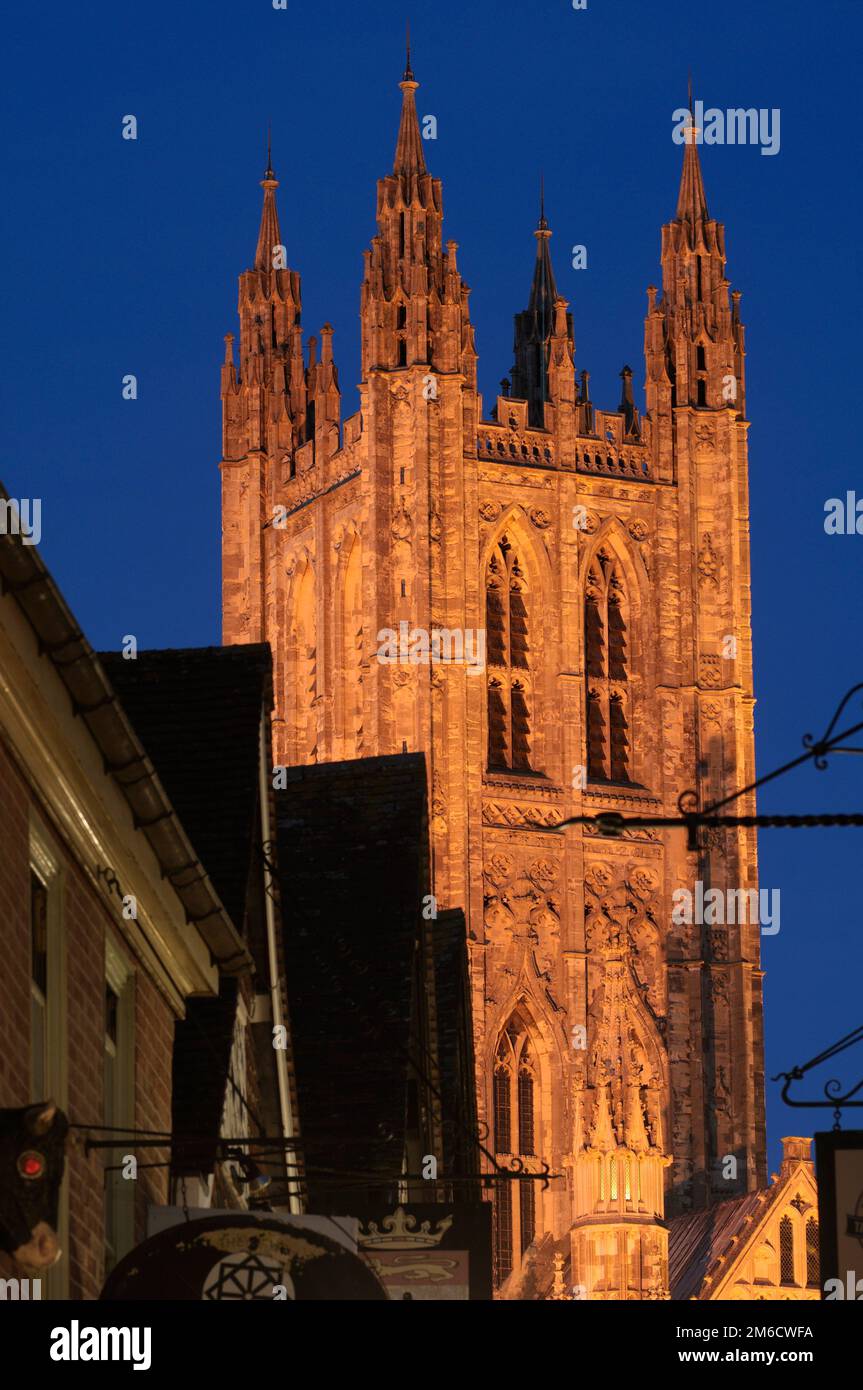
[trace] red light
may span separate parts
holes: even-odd
[[[34,1179],[42,1176],[45,1169],[45,1161],[43,1156],[33,1151],[28,1151],[19,1155],[18,1166],[20,1174],[27,1179]]]

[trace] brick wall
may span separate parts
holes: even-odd
[[[30,955],[28,897],[29,852],[28,791],[4,744],[0,740],[0,945],[3,967],[0,971],[0,1107],[15,1107],[28,1103],[30,1067],[29,1047],[30,1007],[29,999]]]
[[[0,948],[4,968],[0,972],[0,1107],[20,1106],[29,1102],[30,1052],[29,826],[31,803],[51,835],[62,862],[66,983],[68,1092],[65,1107],[72,1124],[99,1124],[103,1115],[105,935],[113,932],[119,948],[123,950],[105,899],[85,876],[0,739]],[[117,1150],[85,1154],[82,1132],[72,1130],[67,1146],[67,1178],[69,1201],[69,1233],[63,1259],[68,1262],[70,1298],[97,1298],[104,1279],[103,1232],[103,1164],[120,1162]],[[142,1129],[171,1130],[171,1057],[174,1023],[173,1012],[149,976],[135,962],[135,1122]],[[147,1203],[167,1201],[167,1169],[140,1170],[135,1193],[135,1240],[144,1239]],[[168,1159],[166,1152],[143,1151],[137,1156],[142,1164]]]

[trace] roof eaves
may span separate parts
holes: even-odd
[[[83,719],[102,754],[106,772],[113,777],[130,808],[135,828],[142,830],[192,925],[196,926],[216,965],[229,976],[252,970],[252,960],[196,854],[99,661],[35,547],[25,546],[19,536],[0,532],[0,580],[4,591],[12,594],[36,635],[40,652],[47,655],[70,696],[74,713]],[[0,498],[10,499],[0,483]]]

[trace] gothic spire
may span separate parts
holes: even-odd
[[[708,221],[708,212],[698,152],[698,139],[700,132],[695,124],[691,78],[689,85],[689,96],[690,124],[685,133],[685,145],[682,171],[676,215],[677,220],[689,222],[691,228],[699,221]]]
[[[544,428],[544,406],[549,396],[547,376],[549,345],[555,326],[555,304],[558,298],[549,245],[552,234],[545,216],[544,201],[544,187],[541,182],[539,221],[534,234],[537,243],[533,277],[527,309],[515,316],[514,366],[512,373],[512,396],[528,400],[530,423]]]
[[[537,240],[536,259],[528,311],[537,316],[537,325],[544,336],[551,331],[554,319],[553,312],[557,291],[551,260],[549,243],[552,235],[545,216],[544,205],[544,180],[541,181],[540,216],[534,236]]]
[[[268,145],[267,168],[261,186],[264,190],[264,196],[260,228],[254,264],[254,270],[271,271],[274,267],[275,248],[281,245],[281,239],[275,195],[275,191],[279,184],[273,173],[271,158],[271,143],[268,136]]]
[[[415,80],[411,65],[410,43],[408,34],[406,66],[403,79],[399,85],[403,94],[402,109],[393,170],[396,175],[420,174],[426,172],[422,140],[415,100],[415,93],[419,85]]]

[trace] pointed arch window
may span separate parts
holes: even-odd
[[[529,623],[526,579],[516,551],[505,534],[490,556],[485,575],[486,603],[488,765],[490,771],[531,771],[531,743],[534,714],[530,658]]]
[[[500,1167],[508,1168],[515,1156],[528,1168],[536,1155],[538,1080],[534,1051],[526,1024],[515,1014],[501,1036],[495,1059],[493,1091],[493,1125],[495,1156]],[[536,1235],[536,1196],[533,1182],[517,1183],[518,1200],[513,1199],[512,1184],[502,1182],[495,1194],[495,1280],[499,1286],[514,1268]]]
[[[585,598],[585,632],[587,767],[589,781],[629,782],[631,778],[630,742],[631,710],[629,655],[629,606],[627,590],[621,567],[609,550],[601,549],[588,570]]]
[[[791,1285],[795,1283],[794,1253],[794,1235],[793,1224],[789,1216],[784,1216],[780,1222],[779,1229],[780,1257],[780,1283],[784,1285]]]
[[[818,1288],[820,1284],[819,1237],[818,1221],[811,1217],[806,1224],[806,1283],[808,1288]]]

